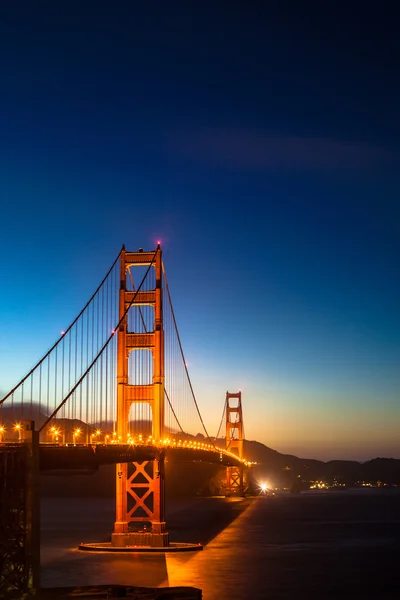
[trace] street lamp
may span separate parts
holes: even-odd
[[[22,427],[20,423],[16,423],[14,427],[14,428],[18,433],[18,441],[22,441]]]
[[[2,425],[0,425],[0,443],[2,442],[3,436],[6,430],[4,426]]]
[[[73,443],[76,444],[76,438],[80,436],[81,432],[81,430],[80,428],[76,428],[73,433]]]
[[[90,442],[93,443],[93,439],[100,435],[102,430],[98,429],[93,433],[91,434],[90,438]]]
[[[52,425],[49,432],[52,437],[52,441],[53,443],[58,441],[58,437],[60,433],[60,431],[57,427],[53,426]]]

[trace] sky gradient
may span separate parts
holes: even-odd
[[[172,296],[193,383],[209,431],[217,430],[226,390],[242,389],[246,435],[282,452],[323,459],[344,458],[363,460],[377,456],[400,457],[400,319],[399,314],[400,192],[400,83],[397,75],[400,45],[390,3],[347,3],[345,9],[334,4],[283,2],[269,10],[261,3],[194,2],[120,2],[117,7],[99,1],[94,9],[75,3],[41,3],[40,9],[24,1],[2,7],[0,107],[0,320],[0,390],[6,392],[37,361],[80,310],[106,272],[123,243],[131,250],[153,248],[161,239]]]

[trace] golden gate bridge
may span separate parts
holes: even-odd
[[[221,423],[216,436],[211,437],[205,425],[188,371],[174,311],[160,244],[154,250],[130,252],[123,246],[101,283],[78,315],[51,348],[21,380],[0,401],[0,474],[3,483],[1,501],[3,509],[0,538],[6,541],[10,525],[10,515],[16,515],[12,490],[22,490],[18,477],[21,471],[21,452],[24,447],[40,471],[77,469],[116,463],[116,507],[114,527],[111,533],[111,546],[115,549],[133,546],[171,548],[165,517],[164,485],[165,481],[164,462],[168,460],[216,462],[226,467],[226,495],[244,495],[246,486],[245,468],[247,464],[243,452],[244,433],[241,392],[226,394]],[[224,448],[216,444],[223,422],[227,428]],[[3,588],[5,578],[10,582],[17,571],[14,567],[3,574]],[[21,523],[14,523],[21,534],[20,544],[26,543]],[[24,486],[25,495],[29,501],[30,493]]]

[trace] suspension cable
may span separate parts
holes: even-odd
[[[138,306],[140,317],[141,317],[142,325],[144,329],[144,332],[147,333],[147,329],[145,321],[143,314],[143,312],[140,305]],[[129,266],[128,271],[129,275],[133,292],[135,292],[135,285],[133,279],[133,278],[130,267]]]
[[[184,433],[183,429],[180,423],[173,407],[166,389],[164,385],[164,393],[166,397],[172,412],[180,429],[182,433]]]
[[[164,264],[162,262],[162,267],[164,278],[165,285],[170,306],[175,330],[179,346],[182,359],[193,400],[200,420],[206,436],[213,446],[216,447],[209,435],[200,412],[191,381],[188,370],[183,350],[179,333],[177,325],[174,311],[168,285]]]
[[[17,385],[0,400],[0,405],[12,395],[18,388],[45,360],[65,337],[65,335],[69,332],[85,311],[92,301],[105,282],[112,271],[118,260],[121,254],[122,249],[121,249],[112,265],[103,279],[97,288],[84,307],[77,316],[67,329],[63,332],[61,336],[53,345],[48,351],[25,376],[21,379]]]
[[[228,450],[231,445],[232,441],[235,439],[234,436],[235,429],[237,429],[236,427],[230,429],[230,439],[228,445],[226,446],[226,450]],[[236,419],[233,423],[235,426],[239,421],[239,414],[236,415]]]
[[[182,433],[184,433],[183,429],[181,425],[173,407],[166,389],[164,384],[163,389],[164,387],[164,393],[170,407],[173,415]],[[138,308],[143,328],[145,333],[149,332],[148,331],[147,328],[141,307],[139,306]],[[132,288],[132,291],[135,292],[135,286],[130,268],[128,270]]]
[[[46,420],[38,431],[41,432],[47,425],[72,395],[85,378],[104,351],[117,331],[117,330],[125,318],[129,310],[133,304],[150,270],[154,263],[159,248],[157,247],[150,263],[139,286],[133,296],[129,304],[125,309],[124,313],[101,349],[97,355],[75,385],[59,405]]]
[[[226,399],[223,408],[221,420],[218,431],[216,436],[216,440],[217,440],[220,433],[223,422],[226,409],[227,401]]]

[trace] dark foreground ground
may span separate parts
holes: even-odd
[[[168,526],[173,540],[205,543],[203,552],[167,555],[88,554],[76,550],[78,542],[107,540],[113,521],[113,502],[109,499],[77,499],[43,498],[42,503],[42,585],[47,586],[114,584],[144,586],[194,586],[202,589],[205,600],[289,598],[350,599],[400,599],[400,493],[396,490],[364,490],[320,494],[281,495],[271,499],[260,498],[241,501],[212,498],[182,501],[169,503]]]

